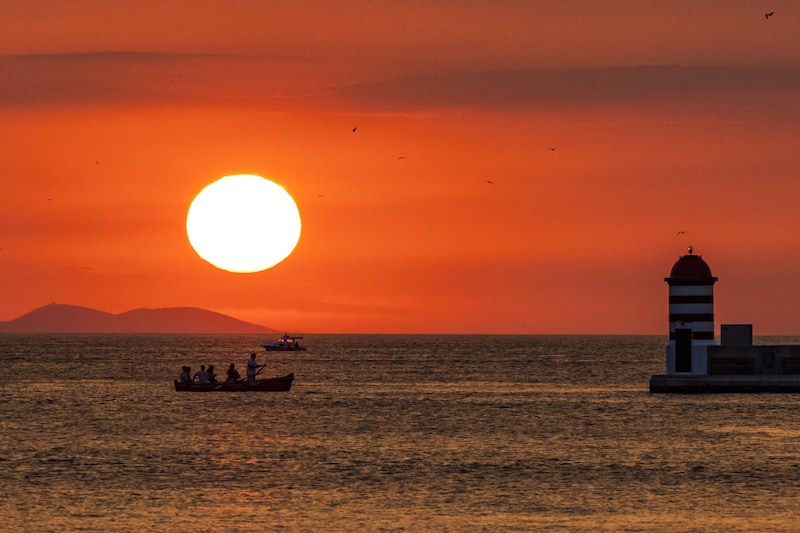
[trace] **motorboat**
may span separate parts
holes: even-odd
[[[268,351],[305,351],[306,347],[301,347],[298,341],[304,337],[298,336],[292,336],[286,333],[284,335],[274,340],[269,341],[262,346]]]

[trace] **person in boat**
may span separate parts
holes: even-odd
[[[215,383],[217,382],[216,375],[214,371],[214,367],[213,365],[209,365],[207,369],[208,378],[210,383]]]
[[[251,353],[250,359],[248,359],[247,364],[247,368],[246,373],[249,383],[254,384],[256,381],[256,376],[259,370],[267,365],[258,365],[256,361],[256,353]]]
[[[182,383],[190,383],[192,380],[191,375],[191,371],[190,367],[186,366],[182,366],[182,371],[179,377],[179,381]]]
[[[200,369],[193,375],[192,381],[196,380],[201,384],[210,384],[208,373],[205,368],[205,365],[201,365]]]
[[[227,376],[226,383],[233,383],[237,382],[241,379],[238,371],[235,367],[235,363],[231,363],[229,368],[227,371]]]

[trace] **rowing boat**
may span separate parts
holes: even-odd
[[[203,384],[197,383],[183,383],[174,379],[175,390],[185,392],[205,392],[220,391],[239,392],[246,391],[269,392],[285,392],[290,390],[295,375],[291,373],[285,376],[262,379],[258,379],[252,384],[245,379],[234,382],[224,382]]]

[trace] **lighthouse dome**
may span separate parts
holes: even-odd
[[[687,255],[681,256],[677,262],[673,266],[670,273],[670,278],[687,279],[707,279],[712,278],[711,270],[707,263],[698,255],[693,255],[691,246]]]

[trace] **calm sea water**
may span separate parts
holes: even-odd
[[[259,346],[265,339],[255,336],[75,335],[1,335],[0,342],[0,526],[3,531],[494,531],[797,531],[800,511],[800,420],[798,395],[649,395],[648,377],[664,371],[664,337],[506,336],[391,336],[307,335],[308,352],[268,356]],[[231,361],[242,367],[251,350],[270,365],[264,375],[296,374],[291,393],[176,393],[171,385],[182,365],[214,364],[222,374]]]

